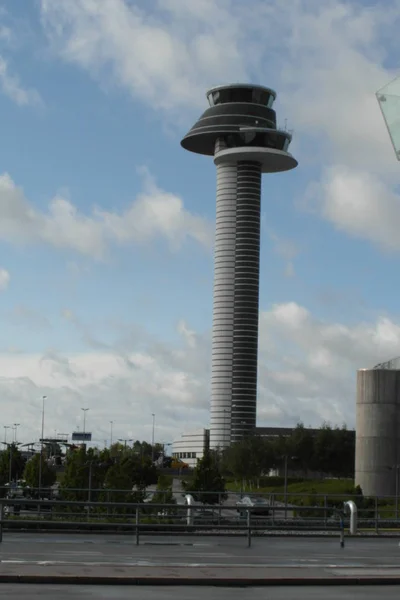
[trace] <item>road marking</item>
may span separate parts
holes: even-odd
[[[335,569],[352,569],[359,570],[363,573],[387,569],[395,569],[400,571],[398,565],[369,566],[356,564],[332,564],[322,563],[306,565],[306,564],[281,563],[273,565],[269,564],[253,563],[223,563],[195,562],[191,563],[187,562],[161,562],[143,560],[124,562],[98,561],[72,561],[50,560],[40,561],[18,560],[2,560],[0,564],[9,564],[46,566],[69,565],[85,566],[134,567],[136,566],[166,568],[176,567],[183,568],[218,568],[222,567],[229,568],[269,568],[273,567],[280,568],[291,568],[296,567],[305,570],[314,568]]]

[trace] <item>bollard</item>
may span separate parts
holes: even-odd
[[[139,519],[140,515],[139,514],[139,507],[136,507],[136,544],[138,547],[139,543]]]
[[[194,512],[193,508],[192,508],[195,502],[193,496],[189,494],[188,493],[185,497],[185,504],[188,506],[187,511],[186,522],[187,526],[193,526],[194,522]]]
[[[350,512],[350,534],[354,536],[357,532],[357,528],[358,512],[357,507],[354,501],[351,500],[349,501],[344,502],[344,512],[346,513]]]
[[[343,548],[344,548],[345,544],[344,539],[344,521],[342,517],[340,519],[340,547]]]
[[[251,547],[251,513],[249,508],[247,511],[247,522],[248,540],[248,547]]]

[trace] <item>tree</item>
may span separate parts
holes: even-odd
[[[9,482],[11,476],[11,481],[15,481],[22,476],[26,461],[23,457],[17,445],[15,444],[9,444],[5,450],[0,453],[0,485],[3,485]],[[11,455],[11,474],[10,472],[10,453]]]
[[[314,441],[315,453],[315,470],[319,471],[326,474],[336,474],[338,467],[338,437],[336,433],[329,424],[324,423],[317,433]]]
[[[106,501],[113,502],[127,502],[132,501],[132,479],[130,474],[126,468],[121,463],[117,463],[108,469],[105,477],[104,486],[107,491],[103,493],[103,496]]]
[[[193,495],[194,499],[205,504],[216,504],[227,497],[225,490],[225,481],[219,469],[217,456],[209,450],[206,450],[202,459],[199,460],[193,474],[193,478],[191,482],[185,484],[185,490]]]
[[[61,490],[63,498],[78,501],[85,501],[89,499],[89,495],[91,501],[96,501],[99,496],[99,490],[103,489],[107,470],[114,464],[114,460],[111,456],[110,451],[106,449],[100,452],[96,449],[87,449],[83,446],[76,450],[68,452],[66,459],[64,475]]]
[[[163,445],[158,443],[154,444],[154,449],[151,444],[145,441],[140,442],[139,440],[136,440],[133,445],[132,448],[135,453],[143,459],[147,458],[151,459],[153,457],[154,461],[157,461],[164,453],[164,449]]]
[[[313,467],[315,449],[314,438],[309,429],[305,428],[303,424],[299,423],[293,431],[289,441],[292,461],[302,469],[304,476],[307,476],[308,471]]]
[[[23,476],[28,486],[32,488],[38,488],[39,484],[39,480],[40,460],[42,460],[42,464],[41,483],[42,487],[51,487],[56,481],[57,477],[56,470],[48,464],[44,457],[37,453],[26,463]]]
[[[76,450],[71,450],[67,452],[65,464],[64,477],[62,482],[60,491],[63,498],[67,500],[76,501],[87,500],[87,492],[81,492],[82,489],[87,489],[88,485],[88,473],[85,472],[86,454],[86,448],[83,446]]]

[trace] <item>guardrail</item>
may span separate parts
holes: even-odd
[[[192,503],[185,505],[159,503],[135,503],[59,501],[13,499],[0,499],[0,542],[3,540],[3,531],[16,529],[49,531],[60,530],[124,531],[134,533],[137,546],[142,534],[172,533],[179,534],[231,534],[246,535],[247,545],[251,546],[252,537],[265,534],[274,529],[308,529],[314,531],[330,531],[339,533],[341,546],[344,547],[344,530],[345,516],[344,511],[332,507],[332,517],[328,524],[323,517],[324,507],[316,507],[315,511],[320,511],[321,516],[317,519],[303,518],[291,519],[278,523],[274,513],[282,511],[281,507],[268,506],[269,516],[257,516],[257,508],[240,506],[240,511],[245,514],[245,519],[238,515],[224,514],[235,512],[235,508],[222,505],[203,505]],[[35,511],[35,517],[21,515],[21,511],[29,512],[29,509]],[[296,507],[298,513],[309,510],[309,507]]]

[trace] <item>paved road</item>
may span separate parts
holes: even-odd
[[[400,587],[392,586],[379,587],[374,586],[368,587],[355,586],[347,587],[314,587],[308,588],[304,587],[296,588],[291,587],[265,588],[230,589],[201,587],[197,588],[177,587],[172,588],[152,587],[104,587],[80,586],[26,585],[22,584],[12,585],[2,584],[0,588],[0,598],[18,600],[161,600],[204,600],[205,596],[213,600],[243,600],[246,596],[254,600],[321,600],[321,597],[325,600],[374,600],[378,598],[384,600],[398,600]]]
[[[383,539],[347,538],[345,548],[340,549],[339,538],[253,538],[252,547],[247,549],[246,537],[164,537],[142,536],[140,545],[136,546],[131,536],[80,534],[27,534],[10,532],[5,534],[0,549],[0,559],[2,564],[46,562],[94,565],[165,566],[264,566],[289,567],[350,567],[354,570],[365,568],[390,567],[400,569],[400,554],[399,539]]]

